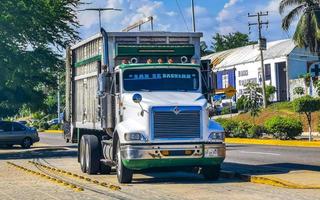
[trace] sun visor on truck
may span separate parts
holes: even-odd
[[[116,51],[116,56],[118,57],[133,56],[182,56],[193,56],[195,52],[194,47],[195,46],[191,44],[183,45],[174,45],[170,44],[156,45],[145,45],[147,44],[139,45],[140,44],[135,45],[129,44],[131,45],[123,44],[117,44]]]

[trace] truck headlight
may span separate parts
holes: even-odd
[[[211,132],[208,138],[210,140],[215,140],[224,141],[225,137],[225,133],[223,132]]]
[[[144,141],[145,139],[145,137],[140,133],[135,132],[131,133],[125,133],[124,137],[126,141]]]

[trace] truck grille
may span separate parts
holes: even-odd
[[[153,109],[153,133],[154,139],[186,139],[201,138],[201,119],[200,115],[201,107],[158,107]]]

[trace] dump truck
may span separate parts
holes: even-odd
[[[64,117],[64,136],[67,141],[78,143],[78,159],[82,172],[90,174],[108,174],[115,166],[119,183],[132,183],[133,173],[141,170],[157,168],[187,169],[188,168],[199,169],[205,178],[213,180],[219,178],[220,166],[225,157],[224,129],[207,115],[211,96],[213,81],[210,65],[200,63],[200,39],[203,33],[179,32],[107,32],[101,28],[101,32],[68,48],[66,58],[66,105]]]

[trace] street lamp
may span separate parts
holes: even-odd
[[[80,11],[98,11],[99,15],[99,25],[100,31],[102,27],[101,26],[101,12],[106,11],[122,11],[122,9],[112,8],[85,8],[87,9],[79,10]]]

